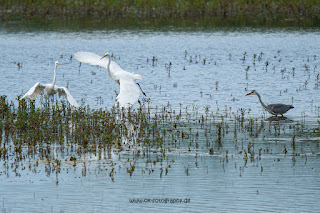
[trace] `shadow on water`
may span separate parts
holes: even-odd
[[[267,117],[266,121],[273,122],[279,122],[288,123],[292,123],[295,121],[290,119],[290,118],[283,116],[272,116],[268,118]]]

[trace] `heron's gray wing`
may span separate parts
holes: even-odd
[[[140,90],[133,78],[122,78],[118,81],[120,81],[120,92],[118,96],[117,97],[117,102],[118,102],[120,107],[124,107],[126,108],[133,105],[138,99],[140,94]]]
[[[28,99],[34,100],[42,93],[45,88],[45,85],[43,85],[39,82],[37,82],[27,93],[20,98],[20,100],[26,98],[30,98]]]
[[[80,106],[77,102],[72,96],[67,88],[63,87],[57,87],[57,89],[59,97],[63,96],[70,104],[76,107],[79,107]]]
[[[280,104],[271,104],[267,106],[271,109],[273,109],[271,110],[275,113],[282,114],[286,112],[290,109],[294,107],[290,105]]]

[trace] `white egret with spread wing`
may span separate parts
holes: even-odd
[[[116,99],[120,107],[126,108],[132,106],[138,99],[140,95],[140,89],[144,95],[145,95],[140,86],[136,81],[142,79],[141,75],[125,71],[118,64],[113,61],[111,61],[111,57],[110,53],[107,53],[101,57],[101,56],[91,52],[78,52],[74,54],[74,58],[80,62],[103,67],[107,69],[107,72],[110,78],[116,82],[120,87],[120,92]],[[104,58],[108,56],[108,59]]]
[[[55,85],[57,69],[57,66],[61,64],[57,60],[55,63],[54,76],[52,84],[42,84],[39,82],[38,82],[24,95],[20,98],[20,100],[26,98],[30,98],[28,99],[34,100],[45,90],[48,96],[52,96],[57,93],[58,93],[59,97],[63,97],[72,105],[76,107],[78,107],[80,106],[77,102],[71,95],[68,89],[64,87],[60,87]]]

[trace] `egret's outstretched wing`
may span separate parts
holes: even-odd
[[[120,107],[124,107],[126,108],[133,105],[138,99],[140,94],[140,90],[133,78],[121,78],[120,81],[120,92],[118,96],[117,97],[117,102],[118,102]]]
[[[87,63],[87,64],[100,66],[106,68],[107,68],[108,61],[109,60],[105,58],[101,59],[102,56],[100,56],[94,53],[90,52],[78,52],[74,54],[74,58],[80,62],[83,63]]]
[[[39,82],[37,82],[25,95],[20,98],[20,100],[26,98],[30,98],[28,99],[34,100],[42,93],[45,88],[45,85],[43,85]]]
[[[57,87],[57,89],[59,97],[63,96],[70,104],[76,107],[79,107],[80,106],[77,102],[72,96],[67,88],[63,87]]]
[[[140,94],[140,90],[135,81],[143,78],[138,74],[131,73],[126,71],[122,69],[119,65],[112,61],[110,63],[110,69],[108,69],[108,64],[111,57],[109,53],[105,54],[103,57],[91,52],[78,52],[74,54],[74,58],[80,62],[103,67],[109,70],[108,74],[110,78],[120,85],[120,92],[117,97],[117,101],[120,107],[127,107],[133,105],[138,99]],[[108,55],[108,59],[104,58]]]
[[[74,54],[74,58],[80,62],[82,63],[86,63],[92,65],[100,66],[105,68],[107,69],[108,60],[107,58],[103,58],[101,59],[102,56],[100,56],[94,53],[90,52],[78,52]],[[113,61],[111,61],[110,68],[113,72],[120,72],[124,71],[125,72],[118,64]]]

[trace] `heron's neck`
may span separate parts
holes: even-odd
[[[267,106],[265,105],[261,99],[261,97],[257,92],[256,94],[258,97],[260,102],[263,107],[263,108],[267,109]]]
[[[57,66],[56,64],[54,71],[54,76],[52,84],[52,86],[53,88],[56,80],[56,78]]]

